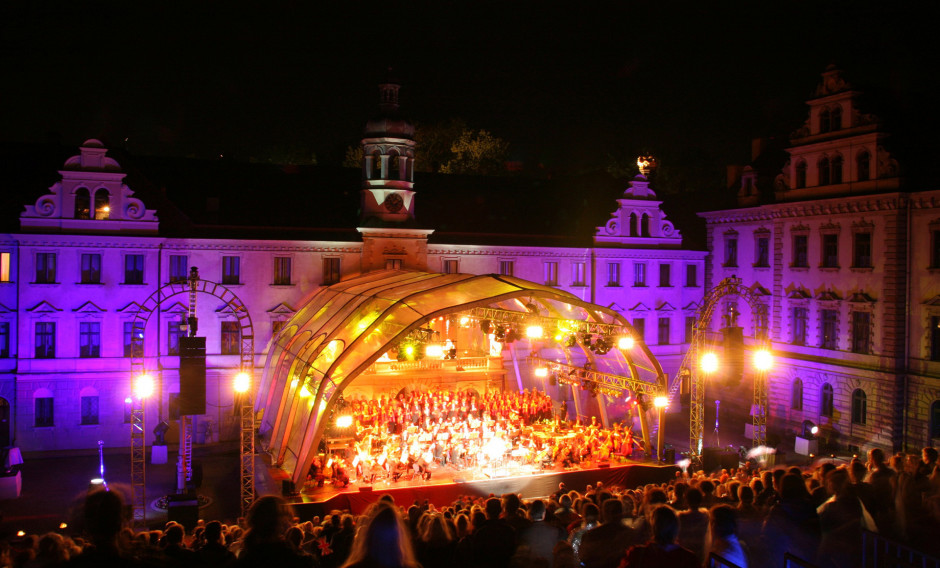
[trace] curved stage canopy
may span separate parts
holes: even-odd
[[[500,322],[503,331],[535,322],[545,328],[549,343],[558,349],[560,356],[551,360],[591,370],[598,384],[604,384],[604,392],[627,388],[647,394],[666,394],[666,377],[646,346],[639,341],[630,349],[610,348],[616,337],[635,333],[624,317],[610,309],[588,303],[566,292],[508,276],[496,275],[443,274],[385,269],[345,280],[317,291],[271,341],[257,398],[257,409],[264,411],[260,428],[266,448],[298,485],[306,478],[335,405],[342,400],[343,390],[384,356],[423,333],[439,318],[469,322],[482,337]],[[581,339],[588,336],[606,341],[607,349],[588,349]]]

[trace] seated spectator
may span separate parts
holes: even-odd
[[[415,557],[411,544],[411,540],[398,509],[385,503],[380,502],[374,505],[356,534],[350,555],[342,568],[421,568]]]
[[[242,539],[241,551],[238,557],[237,566],[267,568],[272,566],[296,568],[306,568],[310,565],[305,559],[295,552],[287,542],[285,537],[292,515],[288,505],[282,498],[275,496],[265,496],[258,499],[252,506],[246,519],[248,528]]]
[[[658,567],[681,568],[698,568],[700,564],[695,554],[687,549],[680,547],[676,541],[679,529],[679,522],[675,512],[670,506],[663,504],[655,507],[650,514],[650,526],[652,534],[652,540],[646,545],[635,545],[629,548],[620,563],[620,568],[639,568]]]

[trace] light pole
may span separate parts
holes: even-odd
[[[154,390],[154,381],[150,375],[142,374],[132,380],[133,386],[131,424],[131,482],[133,497],[132,511],[133,523],[136,527],[146,527],[146,493],[145,489],[146,479],[145,471],[146,457],[145,428],[145,402],[152,394]]]
[[[253,503],[255,494],[254,463],[255,448],[254,443],[254,416],[251,377],[247,372],[240,372],[235,376],[233,388],[236,394],[236,403],[240,402],[240,491],[241,515],[245,516]]]

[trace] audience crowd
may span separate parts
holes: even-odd
[[[361,515],[338,511],[303,522],[295,517],[285,500],[271,495],[257,499],[248,516],[233,523],[201,522],[190,532],[172,521],[162,530],[135,532],[123,526],[125,508],[117,492],[97,491],[86,498],[82,536],[67,536],[54,532],[40,536],[32,535],[0,545],[0,567],[32,568],[60,566],[203,567],[280,567],[566,568],[701,567],[713,553],[736,566],[782,567],[786,551],[821,567],[861,567],[862,534],[865,529],[936,556],[940,550],[940,476],[935,448],[925,448],[920,456],[899,454],[887,460],[882,450],[870,450],[867,463],[857,459],[841,465],[826,461],[811,468],[744,469],[711,473],[678,473],[670,483],[632,488],[589,486],[583,491],[570,490],[562,483],[553,495],[526,501],[513,494],[485,497],[466,497],[449,504],[395,503],[391,495],[382,496]]]

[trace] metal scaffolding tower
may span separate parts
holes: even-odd
[[[242,394],[241,409],[240,463],[241,497],[241,510],[242,516],[246,516],[255,499],[255,475],[254,462],[255,456],[254,427],[254,410],[252,401],[251,388]]]
[[[132,520],[135,528],[146,528],[146,493],[145,486],[146,482],[145,467],[146,458],[145,433],[144,401],[135,396],[131,415],[131,483],[133,496],[132,511]]]

